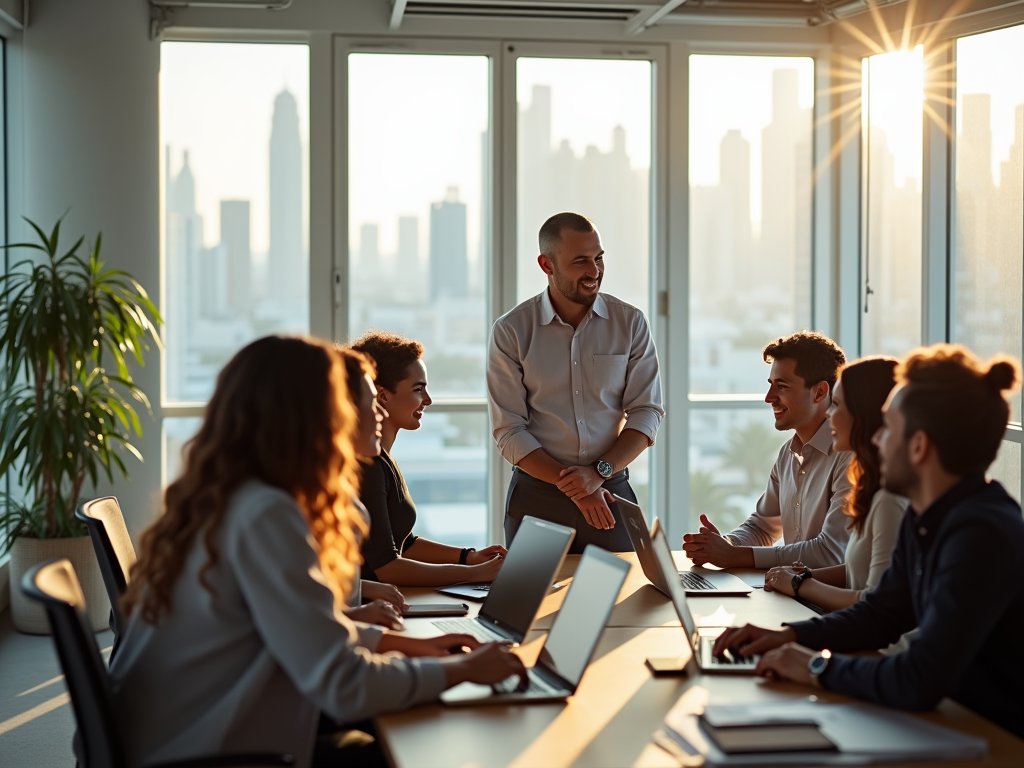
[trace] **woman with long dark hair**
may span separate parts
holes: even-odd
[[[390,452],[400,430],[415,430],[419,428],[424,409],[432,403],[427,388],[427,370],[422,358],[423,348],[420,343],[388,332],[370,331],[352,344],[351,348],[368,356],[376,368],[375,384],[377,397],[383,419],[380,430],[380,453],[363,468],[360,499],[370,515],[370,533],[363,545],[364,575],[371,579],[409,586],[443,586],[466,582],[491,582],[497,574],[506,553],[504,546],[494,545],[481,550],[451,546],[416,536],[413,531],[417,516],[416,508],[401,471]]]
[[[896,358],[874,357],[857,360],[843,368],[833,393],[831,406],[828,410],[834,449],[855,453],[848,472],[852,487],[844,508],[849,519],[850,536],[845,555],[845,564],[811,570],[798,563],[773,568],[766,573],[764,589],[798,596],[828,611],[836,611],[858,602],[862,595],[874,587],[889,564],[906,508],[906,501],[881,488],[879,455],[872,439],[882,424],[882,408],[895,384]]]
[[[268,751],[294,754],[300,767],[318,763],[357,765],[381,760],[361,750],[367,739],[315,740],[319,712],[338,722],[352,722],[434,700],[443,689],[468,679],[489,684],[523,672],[522,663],[506,648],[457,634],[422,640],[394,635],[378,627],[354,624],[339,611],[352,591],[366,522],[354,502],[358,492],[358,470],[351,439],[356,422],[340,357],[327,344],[303,338],[265,337],[246,346],[223,368],[198,433],[186,446],[183,474],[165,491],[163,515],[146,531],[122,606],[131,619],[112,669],[115,708],[131,766],[219,753]],[[449,648],[474,648],[469,654],[449,655]]]

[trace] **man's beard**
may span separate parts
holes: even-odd
[[[582,295],[579,289],[580,282],[590,282],[583,280],[573,282],[565,278],[555,270],[554,276],[555,278],[555,288],[565,298],[575,303],[585,306],[592,306],[595,301],[597,296],[597,291],[592,295]],[[603,279],[603,271],[598,277],[596,281],[599,292]]]
[[[910,490],[916,486],[917,478],[912,469],[909,459],[909,452],[905,442],[892,458],[883,463],[882,469],[881,486],[886,490],[896,495],[906,496]]]

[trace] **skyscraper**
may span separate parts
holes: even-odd
[[[806,112],[799,104],[799,78],[797,69],[773,70],[772,121],[762,132],[762,200],[759,269],[753,274],[757,281],[771,287],[792,302],[794,297],[794,274],[808,271],[797,263],[810,259],[810,230],[797,228],[799,212],[811,208],[810,177],[797,175],[809,166],[809,157],[799,157],[798,153],[810,154],[811,148],[809,131],[811,124]]]
[[[368,275],[380,268],[379,229],[378,225],[373,223],[365,223],[360,226],[360,246],[359,257],[361,270]]]
[[[449,187],[445,199],[431,204],[430,221],[430,297],[432,301],[440,297],[465,298],[468,294],[467,211],[465,203],[458,201],[458,187]]]
[[[398,221],[398,245],[396,255],[396,266],[399,274],[415,274],[419,269],[419,221],[417,216],[399,216]]]
[[[303,192],[302,149],[296,98],[290,91],[284,90],[275,97],[270,141],[269,192],[270,206],[269,297],[288,303],[301,303],[307,300],[308,292],[306,284],[306,262],[303,239]]]
[[[227,306],[235,316],[246,316],[252,310],[252,291],[250,229],[250,202],[246,200],[221,200],[220,205],[220,241],[226,252],[227,264]]]

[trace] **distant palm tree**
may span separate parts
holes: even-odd
[[[729,489],[715,481],[712,473],[700,470],[695,470],[690,472],[689,496],[691,517],[695,522],[701,514],[706,515],[722,529],[728,530],[733,527],[734,519],[740,510],[728,502]]]
[[[783,438],[779,433],[759,421],[752,420],[741,426],[732,428],[728,437],[728,446],[723,457],[726,465],[742,470],[745,477],[744,493],[750,493],[755,486],[764,484],[780,448]]]

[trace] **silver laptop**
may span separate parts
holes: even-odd
[[[701,635],[687,604],[687,595],[681,584],[670,576],[677,571],[667,539],[656,518],[650,537],[654,563],[668,587],[668,594],[672,601],[689,644],[696,664],[703,672],[718,672],[738,674],[753,674],[759,656],[743,657],[737,652],[729,650],[719,657],[714,656],[713,651],[714,642],[717,636]]]
[[[556,576],[575,534],[574,529],[527,516],[522,521],[497,576],[493,582],[477,617],[434,621],[433,626],[445,633],[459,633],[472,635],[482,642],[506,641],[521,642],[526,635],[543,600]]]
[[[629,571],[629,563],[602,549],[589,544],[584,551],[562,606],[555,618],[535,666],[527,669],[529,683],[524,686],[518,675],[491,686],[464,682],[441,694],[442,701],[451,705],[517,702],[536,702],[562,700],[574,694],[597,645]]]
[[[667,583],[662,583],[650,550],[651,538],[642,510],[637,504],[615,495],[616,503],[645,575],[659,591],[669,596]],[[678,572],[673,565],[673,570],[678,573],[678,578],[688,594],[699,595],[738,596],[750,594],[754,590],[741,579],[730,573],[699,568]]]

